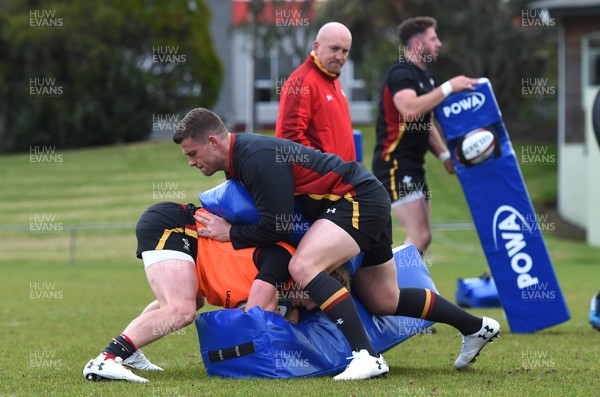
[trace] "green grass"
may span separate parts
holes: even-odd
[[[232,380],[207,377],[200,357],[196,331],[192,325],[143,349],[149,358],[166,369],[164,373],[150,373],[148,385],[112,382],[90,383],[80,375],[85,362],[96,355],[153,298],[140,263],[134,256],[136,240],[132,228],[144,208],[162,200],[196,202],[196,194],[223,181],[223,175],[206,178],[188,167],[178,147],[170,142],[150,142],[137,144],[60,153],[63,161],[52,163],[31,163],[28,154],[0,157],[0,217],[4,230],[0,232],[0,315],[0,396],[93,396],[108,395],[153,396],[251,395],[384,396],[511,396],[520,395],[590,396],[599,394],[600,335],[587,322],[589,300],[600,288],[600,250],[575,241],[559,240],[545,233],[547,245],[572,316],[570,322],[530,335],[511,334],[500,309],[472,310],[477,314],[498,317],[504,330],[500,339],[486,349],[476,364],[460,374],[451,367],[461,345],[452,327],[436,325],[437,333],[414,337],[385,354],[392,371],[387,379],[361,382],[337,383],[328,378],[281,380]],[[475,231],[436,232],[426,261],[440,293],[453,300],[457,277],[474,277],[488,268]],[[436,158],[427,157],[428,184],[432,190],[433,222],[471,220],[458,180],[445,174]],[[556,165],[525,165],[521,168],[534,203],[552,200],[556,193]],[[125,224],[121,230],[80,230],[76,236],[76,261],[70,264],[71,225]],[[52,217],[55,231],[31,231],[31,223],[40,224],[39,216]],[[372,129],[364,129],[366,163],[369,167],[372,148]],[[532,354],[540,357],[530,369],[523,365]],[[397,227],[393,235],[398,245],[404,237]]]

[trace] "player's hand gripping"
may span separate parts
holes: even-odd
[[[479,79],[471,78],[462,75],[453,78],[449,80],[449,82],[452,88],[453,93],[459,92],[465,90],[474,90],[475,86],[479,84]]]
[[[198,228],[198,236],[201,237],[211,238],[215,240],[225,242],[230,240],[229,234],[231,226],[225,219],[210,213],[204,210],[197,210],[194,216],[194,219],[201,224],[205,226],[204,228]]]

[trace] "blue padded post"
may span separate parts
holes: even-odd
[[[454,153],[459,138],[476,128],[485,128],[495,133],[497,150],[494,155],[477,165],[468,167],[452,159],[470,209],[475,225],[501,300],[511,331],[515,333],[531,333],[567,321],[570,315],[559,285],[526,187],[506,128],[489,80],[484,77],[474,91],[463,91],[449,96],[435,109],[436,117],[440,123],[450,151]]]

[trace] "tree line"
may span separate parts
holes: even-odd
[[[209,32],[210,11],[203,1],[135,0],[79,0],[68,2],[53,0],[17,0],[0,4],[0,147],[0,152],[26,151],[29,147],[44,145],[69,148],[130,142],[146,138],[151,132],[157,116],[171,114],[196,106],[210,107],[216,101],[221,84],[222,72]]]

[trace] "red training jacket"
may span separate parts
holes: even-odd
[[[356,156],[350,112],[347,100],[337,76],[329,72],[322,67],[313,52],[307,58],[303,64],[294,71],[281,87],[279,111],[275,135],[281,138],[285,138],[322,151],[338,155],[345,161],[356,161]]]

